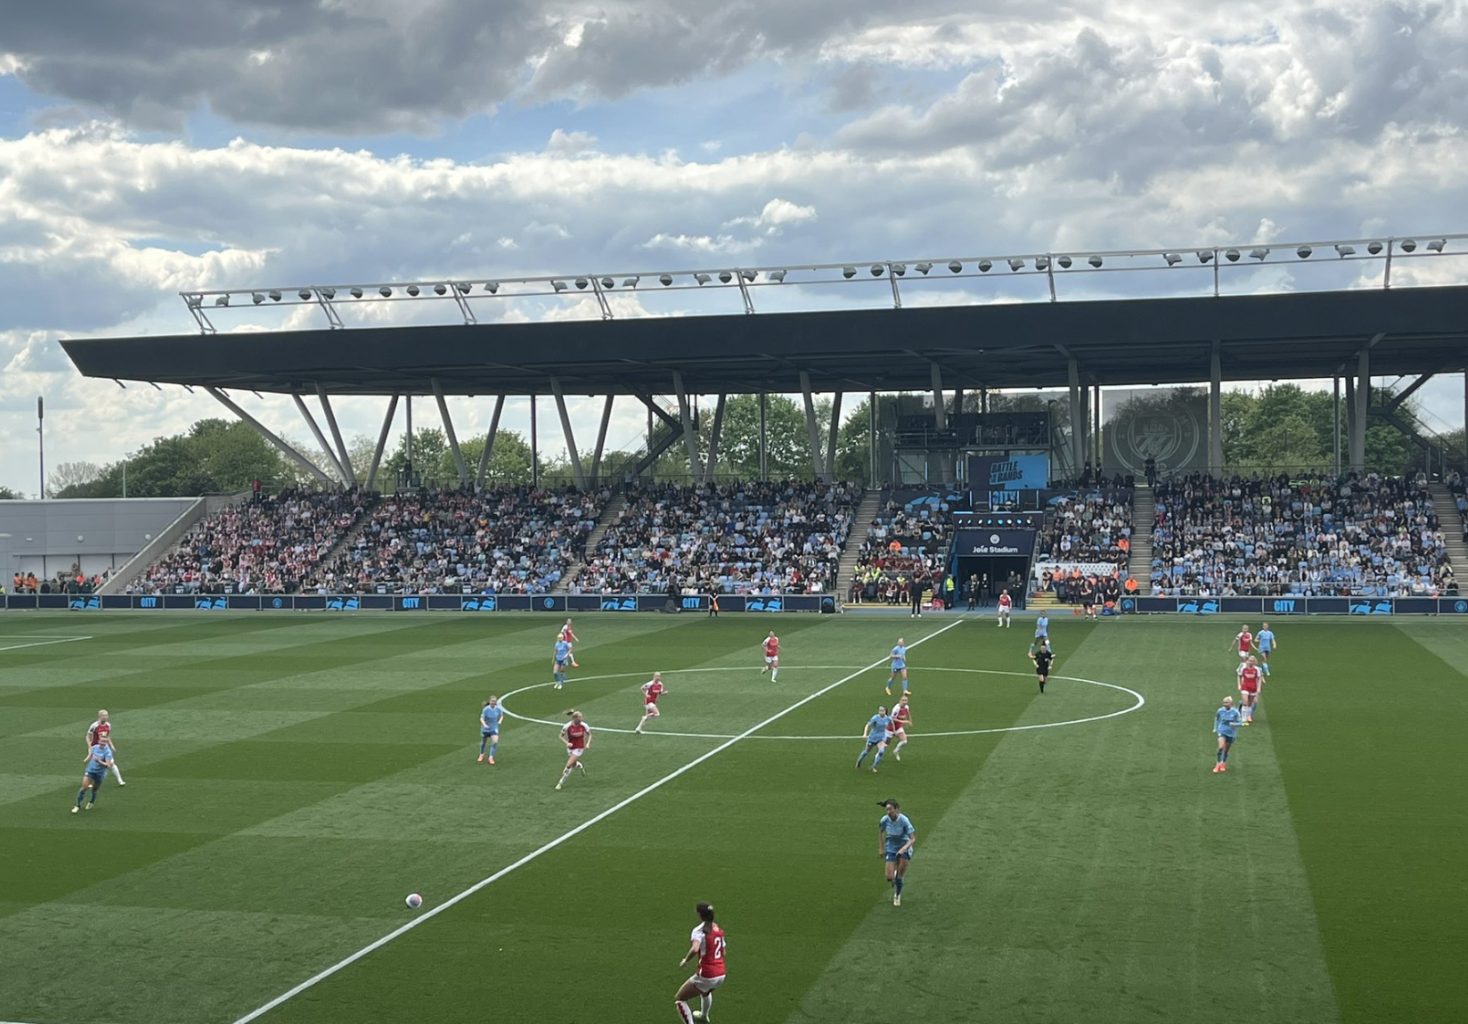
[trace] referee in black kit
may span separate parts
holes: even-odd
[[[915,571],[910,583],[911,611],[911,617],[922,617],[922,610],[923,596],[925,589],[929,584],[929,577],[920,571]]]
[[[1047,636],[1035,652],[1030,655],[1035,664],[1035,668],[1038,680],[1039,692],[1043,695],[1051,667],[1055,658]]]

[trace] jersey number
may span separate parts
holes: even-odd
[[[724,956],[725,942],[724,937],[720,936],[713,939],[713,959],[718,960],[722,960]]]

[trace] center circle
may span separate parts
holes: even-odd
[[[914,737],[931,738],[954,737],[1029,731],[1092,723],[1122,716],[1140,710],[1146,703],[1143,694],[1122,685],[1067,675],[1050,675],[1049,679],[1081,683],[1118,691],[1134,698],[1131,706],[1104,714],[1062,721],[977,729],[914,733]],[[499,701],[506,715],[520,721],[559,728],[564,723],[518,714],[506,705],[508,698],[537,689],[554,686],[550,681],[521,687],[504,694]],[[851,735],[774,735],[755,733],[744,738],[754,740],[779,741],[851,741]],[[1018,677],[1031,677],[1033,673],[987,669],[924,667],[923,673],[940,672]],[[723,740],[738,739],[742,734],[719,734],[659,731],[642,735]],[[577,677],[577,681],[586,682],[651,675],[641,671]],[[739,672],[744,670],[730,667],[703,667],[668,671],[670,675],[716,672]],[[853,671],[870,670],[872,666],[846,666],[817,665],[800,667],[807,669]],[[634,729],[598,726],[595,731],[633,735]]]

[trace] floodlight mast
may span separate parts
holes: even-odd
[[[728,266],[678,270],[540,275],[511,278],[459,278],[417,281],[189,291],[179,293],[201,335],[218,333],[208,311],[235,307],[319,305],[331,329],[347,328],[342,309],[369,303],[453,301],[465,326],[479,323],[473,304],[488,300],[555,299],[592,291],[602,320],[614,318],[611,297],[619,292],[639,292],[642,279],[658,283],[654,291],[737,291],[745,314],[756,313],[755,288],[805,290],[870,285],[886,277],[894,308],[904,307],[899,280],[911,265],[918,273],[908,280],[913,283],[991,278],[996,267],[1010,268],[1000,279],[1044,277],[1051,303],[1063,300],[1060,278],[1108,273],[1211,272],[1213,296],[1221,296],[1223,272],[1246,274],[1265,264],[1333,265],[1344,262],[1373,261],[1382,263],[1380,288],[1391,289],[1393,264],[1399,260],[1468,256],[1468,234],[1450,234],[1383,235],[1372,238],[1114,250],[1085,250],[894,261],[884,260],[743,268]],[[870,275],[857,271],[868,266]]]

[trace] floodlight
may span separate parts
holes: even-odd
[[[853,266],[844,266],[842,270],[843,277],[850,279],[855,276],[856,271]]]
[[[255,305],[259,305],[265,301],[265,297],[262,293],[256,292],[252,294],[252,301]]]
[[[442,296],[446,294],[447,290],[446,286],[441,283],[434,285],[433,290],[437,295]]]
[[[462,295],[468,295],[472,290],[472,284],[465,282],[459,282],[454,285],[457,292]]]
[[[358,286],[353,286],[350,290],[352,297],[360,299],[363,295],[363,289]]]
[[[277,290],[268,291],[268,297],[273,301],[277,302],[281,300],[282,296],[281,292]]]
[[[1174,253],[1164,253],[1163,257],[1168,266],[1173,266],[1182,261],[1180,254]]]
[[[1103,258],[1098,255],[1092,255],[1087,261],[1092,268],[1099,268],[1103,266]]]
[[[1302,259],[1310,258],[1314,250],[1308,245],[1301,245],[1296,251],[1298,257]]]
[[[227,294],[216,297],[214,304],[217,307],[227,307],[229,304],[229,296]]]
[[[948,269],[955,274],[959,273],[962,269],[962,263],[955,260],[948,263]]]
[[[775,271],[766,273],[766,277],[768,281],[772,281],[778,283],[783,283],[787,274],[787,270],[781,269]]]
[[[1383,244],[1378,241],[1371,241],[1367,247],[1367,251],[1372,255],[1376,255],[1380,254],[1383,248]]]
[[[1416,242],[1411,239],[1405,239],[1399,244],[1403,252],[1410,253],[1416,250]]]
[[[1251,258],[1262,261],[1268,256],[1270,249],[1262,247],[1251,250],[1249,254]]]
[[[926,276],[932,268],[932,264],[927,262],[918,262],[915,266],[918,272]]]
[[[554,291],[559,292],[563,291],[567,288],[567,284],[563,281],[553,279],[551,283]]]
[[[311,291],[303,288],[298,291],[298,297],[303,301],[309,301],[312,297]]]
[[[1344,258],[1355,254],[1355,250],[1353,246],[1346,244],[1338,244],[1334,247],[1340,257]]]
[[[898,263],[892,265],[892,271],[897,277],[905,276],[906,269],[907,269],[905,264]]]
[[[990,260],[985,259],[980,261],[976,264],[979,270],[986,273],[991,269],[993,264]],[[950,264],[950,269],[952,269],[953,264]]]
[[[1206,264],[1213,260],[1214,254],[1212,250],[1201,250],[1196,253],[1198,259],[1201,264]]]
[[[640,281],[640,276],[633,276],[623,280],[622,287],[627,288],[635,288]]]
[[[1073,262],[1071,257],[1067,255],[1060,256],[1057,261],[1059,265],[1062,269],[1067,269],[1071,268]]]
[[[670,286],[673,282],[672,276],[668,274],[662,274],[659,279],[660,283],[665,286]]]
[[[483,287],[485,291],[495,295],[500,288],[499,282],[491,281],[485,283]]]
[[[587,278],[583,277],[575,278],[575,284],[578,289],[583,290],[588,286],[589,282]]]
[[[1036,258],[1036,269],[1043,271],[1048,269],[1050,264],[1049,258],[1044,256]]]
[[[751,270],[740,271],[740,276],[743,281],[747,283],[751,283],[755,281],[757,276],[756,272]]]
[[[701,286],[708,283],[711,279],[709,274],[703,273],[695,273],[694,277],[698,284]]]
[[[188,295],[186,298],[186,303],[189,308],[194,309],[199,308],[202,302],[202,297],[197,295]]]
[[[406,289],[406,291],[409,296],[416,297],[420,294],[420,290],[417,285],[409,285]]]
[[[1025,267],[1025,261],[1020,258],[1010,258],[1008,261],[1011,270],[1017,272],[1021,270]]]
[[[870,272],[873,277],[880,277],[884,271],[884,267],[879,264],[875,264],[870,267]]]
[[[319,294],[327,300],[334,300],[336,292],[334,288],[328,288],[320,289]]]
[[[1445,246],[1445,239],[1440,238],[1432,241],[1427,244],[1426,249],[1440,253],[1442,252]]]
[[[733,278],[732,272],[726,271],[721,271],[718,276],[721,283],[727,284],[731,282]]]
[[[1240,252],[1236,249],[1229,248],[1231,249],[1226,250],[1224,254],[1226,259],[1227,259],[1231,262],[1237,262],[1240,257]]]
[[[393,289],[387,286],[383,286],[379,288],[379,293],[382,297],[387,298],[391,297],[393,294]]]

